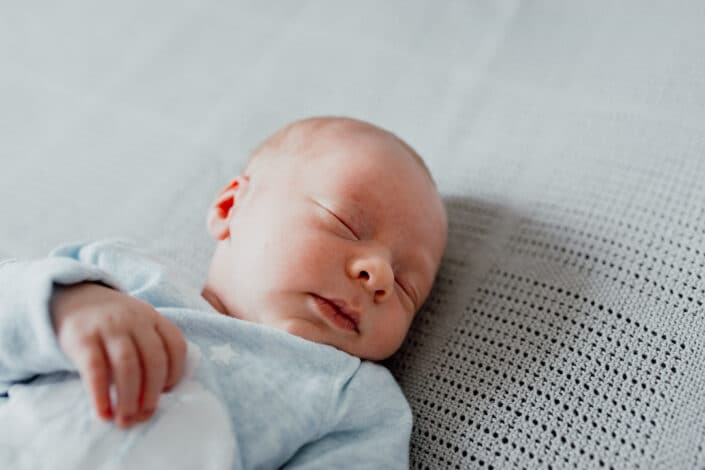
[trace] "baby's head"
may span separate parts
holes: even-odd
[[[219,194],[208,213],[207,228],[217,241],[203,295],[221,313],[245,320],[266,324],[312,341],[330,345],[364,359],[381,360],[393,354],[401,345],[413,318],[431,289],[446,244],[447,224],[445,209],[430,175],[421,158],[408,145],[389,132],[364,122],[345,118],[314,118],[295,122],[269,137],[252,155],[242,175],[237,177]]]

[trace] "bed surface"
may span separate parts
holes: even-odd
[[[705,105],[705,5],[697,0],[605,2],[513,1],[279,2],[189,0],[98,4],[86,1],[5,3],[0,18],[0,257],[37,257],[63,242],[117,236],[131,237],[153,247],[196,285],[202,281],[212,248],[204,227],[206,207],[261,139],[290,120],[331,113],[369,120],[400,134],[425,158],[446,201],[450,218],[449,247],[435,288],[401,351],[388,363],[406,392],[416,417],[410,457],[414,468],[612,467],[692,468],[705,466]]]

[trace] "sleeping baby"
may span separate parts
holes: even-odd
[[[216,245],[202,292],[180,284],[160,262],[126,241],[105,241],[57,248],[48,259],[0,264],[0,438],[0,468],[326,468],[407,468],[412,417],[408,404],[389,371],[375,362],[390,356],[400,347],[413,319],[429,293],[446,244],[447,222],[443,204],[425,164],[413,149],[390,132],[364,122],[346,118],[312,118],[292,123],[265,140],[252,154],[243,172],[218,194],[207,214],[207,228]]]

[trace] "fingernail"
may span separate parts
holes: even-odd
[[[134,419],[136,415],[123,415],[118,418],[118,424],[122,427],[124,428],[129,426]]]
[[[113,418],[113,416],[112,411],[110,407],[106,407],[106,408],[101,409],[98,411],[98,415],[101,419],[105,420],[109,420]]]

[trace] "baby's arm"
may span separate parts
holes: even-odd
[[[178,327],[160,314],[150,305],[121,292],[95,283],[82,283],[59,288],[52,299],[51,308],[54,326],[60,347],[76,367],[100,417],[104,419],[115,418],[119,426],[126,427],[149,418],[154,412],[161,392],[174,386],[183,374],[187,343]],[[117,393],[117,406],[113,413],[109,392],[111,380],[115,384]]]
[[[88,291],[64,287],[82,283],[100,283],[118,287],[126,291],[150,291],[149,287],[152,277],[161,275],[142,267],[141,261],[116,248],[115,244],[96,243],[66,247],[56,251],[54,256],[34,261],[7,261],[0,263],[0,396],[7,393],[13,383],[29,380],[36,376],[61,371],[81,370],[86,386],[101,416],[110,416],[111,409],[105,407],[105,394],[99,395],[104,388],[98,385],[102,382],[92,376],[91,353],[85,352],[93,339],[103,348],[104,342],[97,342],[98,334],[107,330],[97,327],[111,321],[110,337],[115,336],[118,328],[139,329],[142,324],[114,320],[115,315],[101,315],[93,322],[76,321],[63,332],[64,312],[61,317],[62,338],[60,347],[50,308],[51,304],[75,306],[84,314],[79,317],[88,318],[88,301],[98,301],[97,294],[83,299],[87,305],[80,303],[82,296]],[[168,367],[165,382],[169,386],[180,377],[185,354],[180,352],[183,339],[177,329],[164,326],[160,330],[160,341],[169,341]],[[154,319],[156,312],[148,305],[118,291],[91,284],[111,294],[107,307],[113,306],[113,314],[120,302],[128,312],[117,316],[134,316],[135,311],[149,311],[147,323],[166,326],[169,322]],[[128,413],[120,407],[130,404],[132,385],[118,382],[117,370],[108,369],[105,375],[116,384],[118,395],[118,418]],[[138,395],[142,405],[139,409],[148,409],[160,380],[140,373],[139,384],[146,383]],[[131,351],[123,352],[120,345],[118,353],[130,362]],[[145,336],[141,334],[130,337],[134,344]],[[107,348],[103,357],[110,366]],[[99,305],[95,311],[104,313],[104,307]],[[75,341],[83,341],[88,344],[79,344],[71,348]],[[139,372],[144,367],[140,353]],[[92,327],[93,337],[86,333]],[[64,344],[70,352],[64,352]],[[70,292],[77,295],[62,295]],[[113,277],[108,271],[117,275]]]

